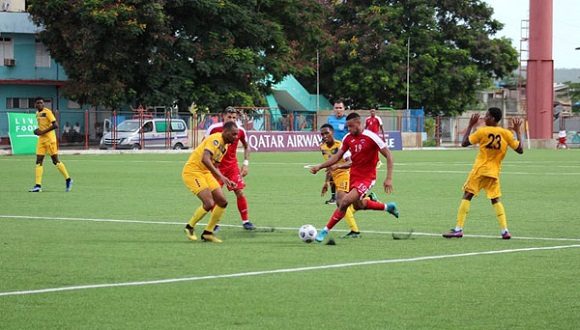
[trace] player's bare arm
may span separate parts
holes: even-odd
[[[58,125],[56,121],[53,121],[49,127],[44,130],[42,130],[38,128],[34,130],[34,134],[38,136],[43,135],[49,132],[58,128]]]
[[[462,143],[462,147],[467,147],[471,145],[469,141],[469,136],[474,126],[478,123],[480,116],[477,112],[471,116],[471,117],[467,128],[463,137]]]
[[[344,153],[343,149],[339,149],[336,154],[332,156],[326,161],[321,164],[315,166],[310,169],[311,174],[315,174],[321,169],[326,168],[334,164],[339,161],[342,157]]]
[[[352,165],[352,160],[351,162],[350,160],[343,163],[337,164],[332,165],[328,167],[328,171],[333,171],[339,169],[349,169]]]
[[[381,149],[380,148],[380,153],[386,158],[387,170],[387,175],[384,181],[383,186],[386,193],[389,194],[393,191],[392,178],[393,174],[393,170],[394,164],[392,154],[389,149],[386,147]]]
[[[519,141],[519,145],[518,146],[515,150],[518,154],[523,154],[523,149],[521,135],[520,130],[522,123],[522,119],[520,118],[512,118],[512,125],[514,129],[516,136],[517,140]]]
[[[248,144],[246,140],[244,139],[240,139],[240,143],[241,142],[244,149],[244,158],[240,172],[243,178],[244,177],[248,174],[249,159],[250,149]]]
[[[202,162],[211,173],[222,182],[227,186],[233,188],[237,185],[236,184],[230,180],[221,173],[218,168],[214,166],[212,159],[211,160],[212,155],[211,151],[210,151],[206,149],[204,152],[202,159]]]

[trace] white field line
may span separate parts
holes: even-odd
[[[34,216],[12,215],[0,215],[0,219],[21,219],[30,220],[53,221],[69,221],[92,222],[118,223],[141,224],[168,225],[184,225],[185,221],[180,222],[172,221],[150,221],[140,220],[118,219],[85,218],[67,217],[54,217]],[[518,240],[529,240],[552,241],[565,241],[580,242],[580,238],[560,238],[538,237],[516,237],[511,238]],[[367,234],[406,234],[406,232],[390,231],[367,231],[363,230],[362,233]],[[498,239],[500,235],[487,235],[467,234],[463,237],[476,238],[485,238]],[[412,232],[414,236],[422,236],[441,237],[441,233]],[[290,227],[274,227],[274,229],[281,231],[298,231],[298,228]],[[221,227],[230,227],[239,228],[241,225],[220,224]],[[257,229],[272,229],[273,227],[258,226]],[[348,230],[335,229],[333,232],[348,232]],[[198,223],[197,226],[205,226],[205,223]]]
[[[376,260],[305,267],[287,268],[270,270],[246,272],[228,274],[186,277],[144,281],[95,284],[71,286],[29,290],[0,292],[0,297],[5,296],[30,295],[37,294],[105,288],[122,287],[141,286],[185,282],[231,278],[236,278],[265,275],[301,272],[354,267],[374,265],[427,261],[467,257],[524,252],[537,251],[556,250],[572,248],[580,248],[580,244],[569,245],[546,247],[536,247],[513,249],[484,251],[456,254],[451,254],[408,258]]]

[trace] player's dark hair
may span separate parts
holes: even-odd
[[[230,121],[225,123],[224,122],[223,128],[224,132],[226,130],[230,130],[238,126],[237,125],[234,121]]]
[[[44,102],[44,98],[42,97],[36,97],[34,100],[34,102],[38,102],[36,101],[41,100]]]
[[[333,104],[342,103],[344,105],[345,102],[344,101],[342,98],[337,98],[339,99],[334,100]]]
[[[491,107],[493,108],[489,108],[488,111],[490,114],[498,124],[501,119],[502,119],[502,113],[501,109],[500,109],[496,107]]]
[[[320,127],[320,129],[327,128],[331,131],[335,132],[334,131],[334,128],[332,127],[333,126],[327,123],[326,123],[324,124]]]
[[[347,121],[354,119],[360,119],[360,115],[354,112],[352,113],[350,113],[346,118]]]
[[[223,111],[223,113],[237,113],[237,111],[233,106],[230,106],[226,107]]]

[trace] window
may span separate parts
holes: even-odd
[[[51,60],[50,55],[47,49],[43,43],[38,40],[36,40],[36,62],[35,66],[38,67],[50,67]]]
[[[171,128],[173,132],[182,132],[186,130],[186,128],[183,122],[181,121],[172,121],[171,124]]]
[[[4,66],[5,59],[14,59],[13,46],[13,40],[10,38],[4,38],[0,37],[0,66]]]
[[[22,98],[12,97],[13,98],[8,97],[7,99],[6,97],[6,108],[9,109],[34,109],[35,107],[35,98],[26,98],[20,97]],[[51,100],[46,100],[45,98],[44,103],[45,101],[45,107],[50,109],[51,107]]]

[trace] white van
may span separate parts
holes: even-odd
[[[104,134],[100,142],[100,149],[106,149],[113,148],[113,144],[116,143],[116,149],[130,149],[137,150],[145,148],[165,148],[166,146],[168,135],[166,128],[168,123],[164,117],[157,119],[146,119],[142,121],[143,125],[140,125],[140,121],[136,119],[125,120],[118,125],[116,129],[116,136],[111,132]],[[171,133],[170,140],[172,149],[186,149],[190,147],[190,141],[186,124],[184,120],[180,119],[171,119]],[[141,141],[141,132],[143,132],[143,141]]]

